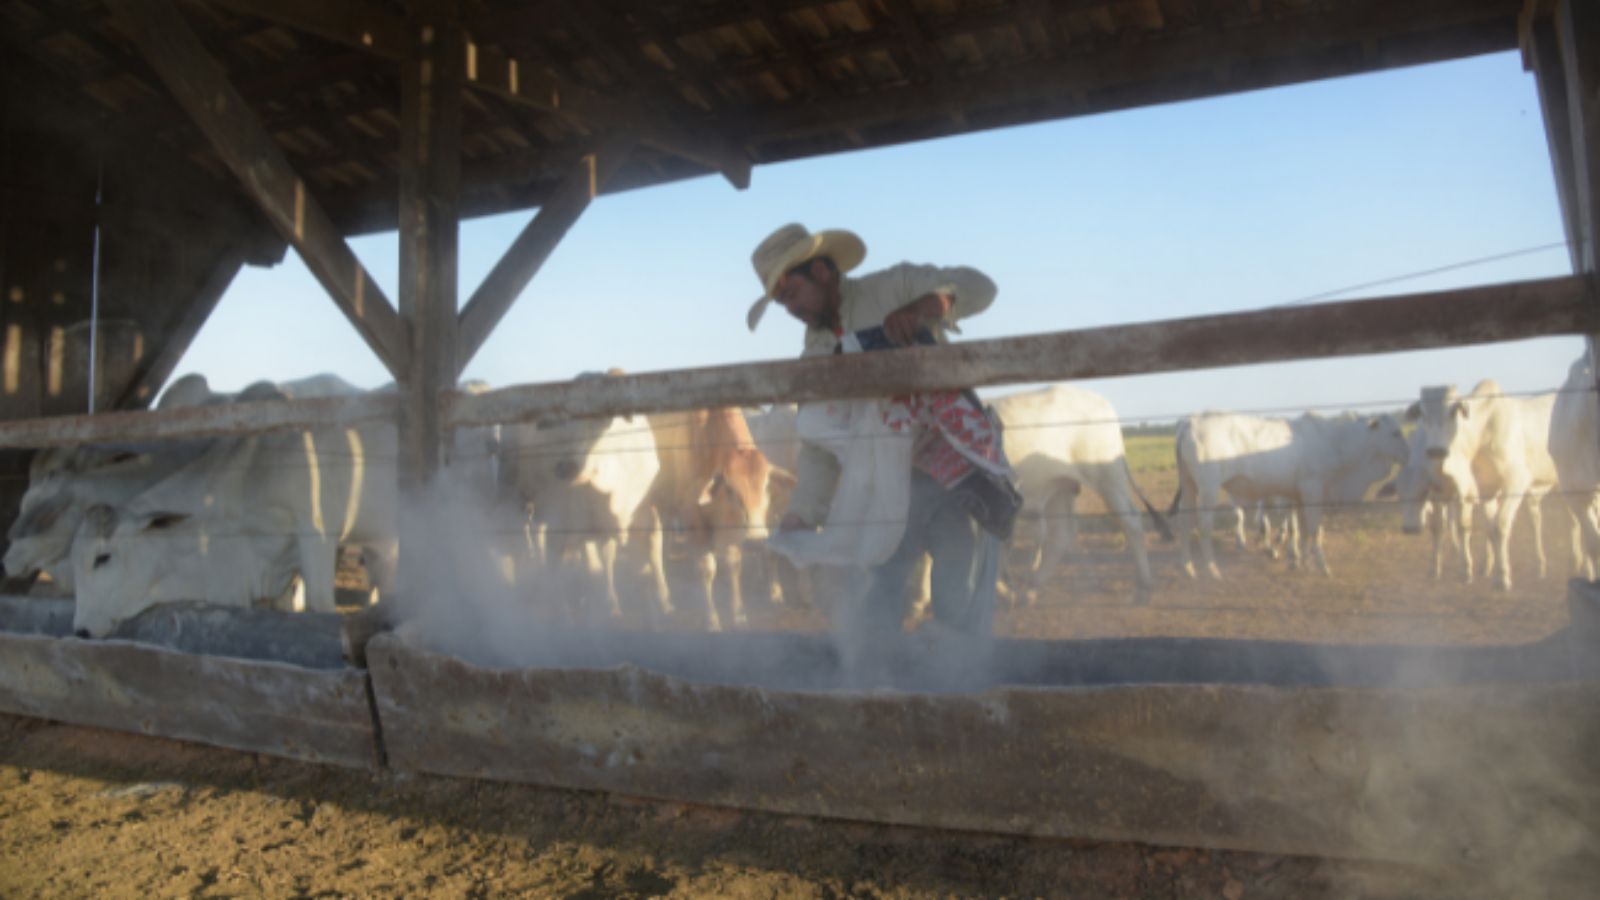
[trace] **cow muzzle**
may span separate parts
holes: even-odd
[[[1430,447],[1425,450],[1425,454],[1428,459],[1435,461],[1442,461],[1446,459],[1448,452],[1447,448],[1435,447]]]
[[[558,479],[569,482],[574,481],[582,469],[577,462],[570,460],[562,460],[555,465],[554,469],[554,473]]]

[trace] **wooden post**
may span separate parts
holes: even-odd
[[[418,0],[410,21],[410,53],[402,65],[402,150],[400,238],[400,314],[410,329],[410,366],[403,379],[400,466],[403,491],[429,482],[441,464],[443,443],[439,411],[439,391],[455,386],[460,121],[462,39],[455,0]]]
[[[1589,282],[1592,294],[1600,297],[1600,159],[1595,158],[1600,152],[1600,11],[1592,0],[1560,0],[1555,11],[1555,33],[1564,85],[1571,168],[1569,183],[1564,185],[1558,177],[1558,189],[1570,190],[1571,197],[1564,196],[1562,205],[1576,271]],[[1588,353],[1597,391],[1600,387],[1600,333],[1588,335]]]
[[[417,0],[409,6],[407,55],[401,64],[401,129],[399,309],[410,336],[409,368],[402,380],[399,422],[399,584],[403,586],[398,601],[414,609],[442,573],[429,580],[426,555],[437,520],[431,515],[428,494],[441,467],[447,431],[442,427],[440,392],[455,385],[461,105],[463,43],[457,0]]]

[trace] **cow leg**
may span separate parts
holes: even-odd
[[[1473,519],[1475,515],[1475,503],[1469,498],[1460,498],[1452,502],[1452,509],[1455,514],[1456,526],[1463,562],[1465,581],[1470,584],[1474,579],[1474,563],[1471,538]]]
[[[1196,527],[1195,511],[1198,487],[1194,479],[1187,477],[1180,465],[1179,479],[1179,494],[1170,523],[1177,537],[1177,547],[1182,567],[1186,575],[1192,579],[1198,578],[1191,551],[1190,542]]]
[[[1293,555],[1298,559],[1300,554],[1298,545],[1303,542],[1309,545],[1311,557],[1323,575],[1331,577],[1331,571],[1325,558],[1323,539],[1322,517],[1323,511],[1320,501],[1323,495],[1318,485],[1307,483],[1299,485],[1300,500],[1292,507],[1293,513],[1300,521],[1300,535]],[[1312,502],[1305,502],[1308,497],[1313,498]]]
[[[1235,524],[1235,538],[1237,548],[1242,551],[1248,549],[1248,543],[1246,531],[1246,512],[1242,506],[1234,504]]]
[[[1280,549],[1279,542],[1286,531],[1286,521],[1285,528],[1275,528],[1272,518],[1273,507],[1264,502],[1257,507],[1256,516],[1256,529],[1262,550],[1271,558],[1275,560],[1280,557]]]
[[[909,582],[907,590],[911,592],[907,606],[911,619],[919,619],[927,614],[932,601],[932,558],[925,553],[913,567],[913,576]]]
[[[1149,565],[1141,514],[1133,499],[1132,488],[1123,469],[1118,466],[1110,477],[1111,484],[1095,486],[1104,504],[1118,519],[1136,568],[1136,587],[1141,594],[1148,593],[1153,581]]]
[[[730,612],[733,618],[734,629],[743,629],[749,626],[742,594],[742,572],[743,554],[736,541],[723,548],[723,568],[726,572],[729,585],[730,601]]]
[[[1076,524],[1074,508],[1079,490],[1060,490],[1053,492],[1046,501],[1042,514],[1042,521],[1047,520],[1055,523],[1048,539],[1041,542],[1040,555],[1036,568],[1029,573],[1025,590],[1026,605],[1031,606],[1037,602],[1040,589],[1066,555],[1076,539]]]
[[[616,588],[616,564],[618,553],[618,539],[608,538],[599,544],[600,561],[608,613],[613,620],[620,620],[623,615],[620,603],[620,598]]]
[[[714,554],[710,549],[705,549],[697,559],[697,570],[705,596],[707,616],[707,631],[720,633],[723,629],[715,598],[714,584],[717,571],[717,566]]]
[[[762,580],[766,586],[768,602],[774,607],[784,605],[785,599],[779,565],[779,554],[762,549],[760,553],[759,560],[762,567]]]
[[[1493,578],[1497,568],[1497,536],[1499,532],[1499,512],[1501,508],[1501,498],[1497,496],[1484,502],[1483,507],[1489,530],[1489,538],[1485,546],[1485,560],[1482,572],[1485,578]]]
[[[336,612],[334,587],[338,552],[337,543],[320,534],[308,534],[297,539],[301,576],[305,583],[305,602],[308,609],[315,612]]]
[[[670,597],[670,591],[665,577],[663,528],[657,509],[651,508],[647,512],[648,541],[647,548],[648,564],[651,571],[656,598],[661,615],[665,617],[671,616],[675,610]]]
[[[1543,525],[1542,510],[1543,494],[1531,494],[1526,497],[1525,505],[1530,516],[1530,526],[1532,530],[1539,580],[1545,580],[1548,575],[1548,566],[1543,537]]]
[[[1433,563],[1432,576],[1434,580],[1442,579],[1445,531],[1449,524],[1445,520],[1447,515],[1445,506],[1440,503],[1424,509],[1424,516],[1432,538]]]
[[[1527,485],[1509,486],[1500,500],[1498,514],[1490,519],[1491,541],[1496,550],[1499,565],[1498,586],[1502,591],[1509,591],[1512,587],[1512,567],[1509,555],[1510,541],[1516,514],[1520,507]]]
[[[1213,487],[1202,489],[1196,499],[1196,510],[1198,517],[1198,527],[1202,558],[1204,562],[1208,576],[1214,580],[1220,580],[1222,576],[1215,559],[1213,532],[1215,525],[1215,515],[1220,497],[1220,491]]]

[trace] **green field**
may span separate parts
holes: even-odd
[[[1126,458],[1131,469],[1136,473],[1168,471],[1174,469],[1174,438],[1170,435],[1125,435]]]

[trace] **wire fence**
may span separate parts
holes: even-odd
[[[596,430],[565,440],[536,424],[502,429],[501,436],[491,442],[489,429],[481,426],[458,430],[450,461],[457,466],[520,466],[526,462],[571,457],[578,451],[585,457],[664,454],[758,447],[772,448],[804,443],[798,435],[763,436],[761,440],[750,439],[736,430],[732,439],[664,443],[661,436],[697,426],[672,421],[672,414],[653,425],[606,430],[606,445],[596,446]],[[385,478],[399,460],[397,452],[360,452],[341,450],[338,435],[346,431],[370,432],[386,426],[369,426],[347,429],[334,427],[313,432],[325,444],[303,453],[274,453],[251,461],[251,472],[302,470],[318,471],[332,465],[365,466],[368,478]],[[1352,285],[1261,307],[1267,309],[1301,306],[1358,291],[1568,247],[1567,241],[1555,241]],[[1233,411],[1231,415],[1268,416],[1397,409],[1417,401],[1415,397],[1293,406],[1258,407]],[[1135,423],[1213,414],[1185,412],[1133,417],[1121,416],[1053,421],[1020,421],[1003,423],[1005,432],[1108,427],[1126,428]],[[1536,391],[1505,391],[1457,396],[1460,400],[1472,402],[1595,393],[1595,387]],[[1329,512],[1396,507],[1393,501],[1360,501],[1293,503],[1301,511]],[[158,453],[174,444],[215,448],[218,441],[248,441],[250,437],[109,446],[107,452]],[[1030,519],[1068,518],[1083,522],[1121,517],[1117,511],[1073,512],[1056,515],[1030,512]],[[1553,489],[1499,496],[1499,500],[1552,497],[1589,497],[1589,492]],[[549,534],[573,535],[621,534],[635,530],[625,529],[546,530]],[[1238,509],[1236,503],[1181,510],[1186,514],[1231,514]],[[903,432],[885,430],[851,435],[856,440],[903,439]],[[901,524],[893,520],[834,523],[854,527],[873,527]],[[0,474],[0,484],[29,481],[27,473]],[[478,530],[486,536],[520,533],[520,529]],[[670,533],[693,531],[688,527],[668,524],[663,529]],[[64,463],[61,476],[72,477],[71,464]],[[290,442],[300,440],[302,432],[287,432]]]

